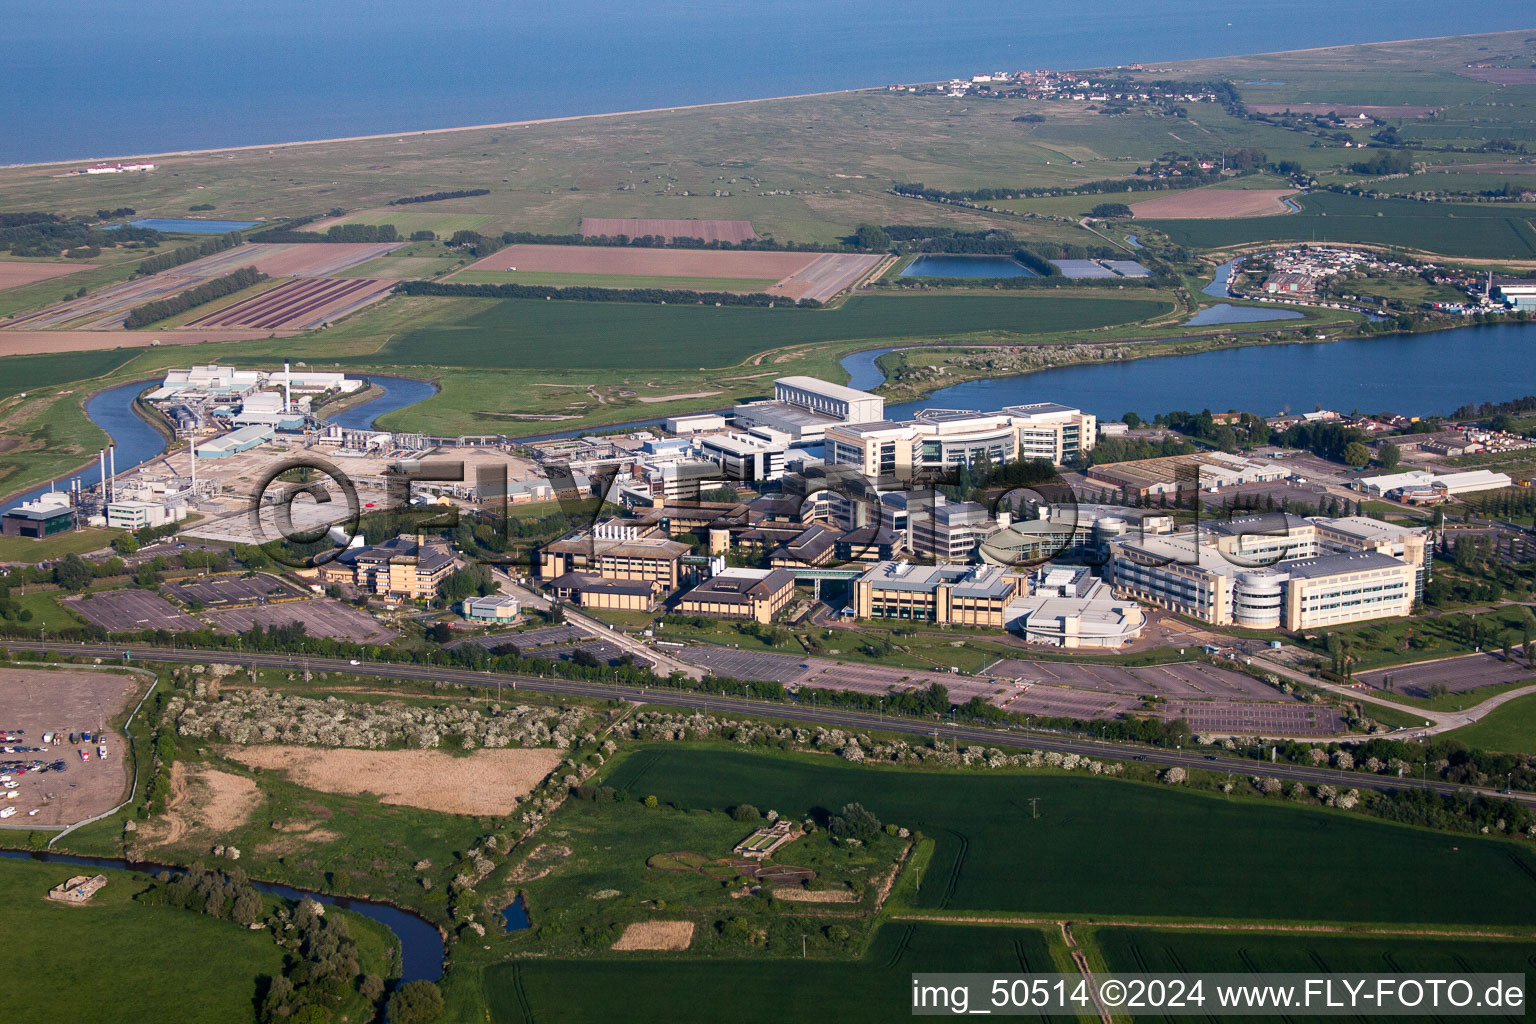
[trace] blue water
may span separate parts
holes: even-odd
[[[1125,236],[1125,243],[1133,248],[1144,248],[1139,241],[1139,236],[1135,234]]]
[[[437,390],[435,385],[427,381],[404,377],[363,375],[361,379],[382,390],[382,394],[352,407],[329,419],[331,423],[350,429],[372,429],[376,420],[386,414],[416,403],[432,396]]]
[[[85,407],[88,417],[117,441],[116,468],[119,478],[126,471],[161,454],[165,449],[165,438],[134,411],[133,401],[151,382],[141,381],[117,386],[99,393],[87,400]],[[77,473],[69,473],[70,466],[60,466],[61,475],[57,480],[59,490],[67,489],[68,481],[79,478],[83,488],[99,483],[98,463],[94,459],[87,468]],[[5,507],[34,499],[51,488],[46,485],[5,502]]]
[[[509,933],[530,928],[531,923],[523,897],[519,895],[514,901],[503,909],[502,913],[504,932]]]
[[[1213,281],[1202,289],[1203,294],[1215,297],[1228,297],[1230,293],[1229,284],[1232,272],[1239,260],[1234,259],[1226,262],[1217,267]]]
[[[1235,409],[1266,415],[1311,410],[1316,406],[1343,411],[1394,412],[1411,415],[1446,414],[1466,403],[1505,401],[1536,394],[1536,325],[1505,324],[1415,335],[1343,340],[1328,343],[1241,347],[1184,356],[1150,358],[1121,363],[1098,363],[1050,369],[1027,375],[964,383],[941,390],[923,400],[885,407],[886,417],[899,420],[927,407],[992,410],[1011,404],[1053,400],[1116,420],[1128,410],[1149,416],[1172,410]]]
[[[1225,303],[1221,303],[1205,308],[1183,323],[1184,326],[1196,326],[1220,324],[1261,322],[1300,319],[1305,315],[1301,312],[1289,309],[1240,306]]]
[[[998,278],[1039,277],[1038,273],[1013,259],[1001,256],[939,255],[921,255],[899,273],[901,277],[979,278],[994,279]]]
[[[1219,5],[1163,0],[1129,4],[1087,4],[1066,0],[966,7],[873,0],[785,0],[772,4],[717,0],[640,0],[622,5],[599,0],[476,0],[428,5],[402,0],[272,0],[259,4],[210,3],[205,0],[57,0],[5,5],[6,58],[0,67],[0,163],[97,157],[367,134],[938,80],[982,70],[1094,67],[1394,39],[1531,28],[1530,0],[1451,0],[1415,5],[1406,20],[1402,0],[1292,0],[1281,18],[1270,0],[1230,0]],[[89,72],[81,69],[82,54],[107,62]]]
[[[881,348],[861,351],[843,358],[840,364],[851,376],[846,386],[860,390],[871,390],[879,386],[885,379],[885,375],[876,363],[879,358],[894,349],[890,348]]]
[[[244,221],[164,218],[144,218],[130,222],[132,226],[167,232],[201,234],[222,234],[256,226],[262,222]]]
[[[372,919],[387,927],[401,943],[401,982],[420,980],[438,981],[443,973],[444,942],[436,928],[416,914],[382,903],[318,893],[278,883],[251,880],[252,885],[261,892],[291,900],[308,897],[324,905],[336,906]],[[81,856],[61,853],[0,849],[0,858],[29,860],[78,866],[157,873],[162,870],[182,870],[175,867],[153,863],[134,863],[121,858]]]

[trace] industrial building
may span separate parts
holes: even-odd
[[[880,421],[883,417],[884,399],[876,395],[806,376],[791,376],[776,380],[774,399],[737,405],[733,411],[734,421],[739,428],[766,428],[783,434],[792,442],[814,442],[822,439],[827,428],[836,424]]]
[[[108,527],[134,531],[141,529],[158,527],[173,522],[179,522],[185,519],[187,512],[184,504],[126,500],[109,502],[106,507],[106,523]]]
[[[860,619],[880,618],[1003,629],[1007,621],[1006,608],[1024,582],[1024,577],[1007,573],[1002,567],[980,565],[972,566],[949,564],[922,566],[897,561],[877,563],[854,582],[853,614]]]
[[[274,437],[274,431],[270,425],[252,424],[240,428],[196,446],[196,458],[218,459],[225,458],[251,449]]]
[[[1363,492],[1378,496],[1408,498],[1425,494],[1447,499],[1463,494],[1512,487],[1512,479],[1505,473],[1482,470],[1471,470],[1447,474],[1436,474],[1419,470],[1363,478],[1350,485]]]
[[[1203,452],[1192,454],[1096,465],[1087,470],[1087,479],[1117,488],[1127,496],[1154,496],[1196,490],[1217,491],[1226,486],[1283,480],[1291,475],[1291,470],[1278,461],[1259,461],[1221,452]]]
[[[75,512],[65,493],[49,491],[30,501],[26,501],[5,511],[0,518],[0,535],[39,539],[71,530],[75,524]]]
[[[520,613],[520,603],[514,596],[494,595],[472,597],[465,600],[461,607],[463,617],[470,622],[504,625],[516,621]]]

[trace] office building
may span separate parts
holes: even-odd
[[[0,518],[0,535],[39,539],[70,530],[75,526],[75,514],[67,496],[59,492],[47,492],[35,499],[7,509]]]
[[[794,596],[795,577],[791,570],[780,568],[761,570],[742,568],[726,568],[682,595],[676,608],[680,614],[732,619],[746,619],[766,624],[790,604]]]
[[[853,614],[860,619],[881,618],[1001,629],[1006,625],[1006,607],[1019,591],[1023,577],[1010,574],[998,566],[944,564],[925,566],[899,561],[877,563],[854,582]]]

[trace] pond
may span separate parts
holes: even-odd
[[[1304,314],[1298,311],[1289,309],[1240,306],[1224,303],[1220,303],[1203,309],[1189,319],[1183,322],[1182,326],[1195,326],[1238,323],[1247,323],[1302,319]]]
[[[505,907],[502,911],[505,932],[509,933],[530,928],[531,923],[523,897],[519,895],[513,902]]]
[[[920,256],[900,272],[900,277],[932,277],[990,279],[1040,276],[1039,274],[1010,257],[939,254],[926,254]]]
[[[134,227],[151,229],[168,233],[221,234],[257,226],[263,222],[257,221],[213,220],[186,218],[145,218],[128,222]]]
[[[401,982],[420,980],[438,981],[442,976],[445,945],[436,927],[415,914],[390,905],[366,900],[318,893],[282,884],[252,880],[252,885],[261,892],[293,901],[308,897],[324,905],[335,906],[367,917],[383,925],[393,933],[401,944]],[[96,868],[135,871],[148,874],[185,869],[172,866],[145,862],[135,863],[119,858],[82,856],[52,852],[0,849],[0,858],[30,860]]]

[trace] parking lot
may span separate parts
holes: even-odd
[[[1526,665],[1517,652],[1513,662],[1505,662],[1501,654],[1481,653],[1359,673],[1356,678],[1374,689],[1386,690],[1386,680],[1391,677],[1390,692],[1427,699],[1430,686],[1436,683],[1444,684],[1449,692],[1458,693],[1493,685],[1536,680],[1536,671]]]
[[[259,622],[264,629],[297,621],[305,624],[307,635],[361,643],[386,643],[397,635],[366,612],[330,598],[310,598],[302,600],[210,611],[206,616],[220,633],[243,633]]]
[[[275,576],[260,574],[250,576],[228,574],[169,581],[164,584],[164,589],[176,600],[189,605],[195,602],[209,608],[238,604],[256,604],[272,600],[302,596],[303,591],[292,584]]]
[[[16,812],[0,820],[0,827],[63,826],[106,812],[125,798],[132,774],[124,740],[110,723],[135,701],[149,682],[143,675],[103,671],[0,668],[0,729],[19,738],[2,744],[9,747],[47,747],[42,750],[0,752],[0,761],[11,767],[2,792],[16,796],[0,799],[0,809],[15,806]],[[109,730],[102,741],[108,754],[103,761],[96,739],[68,744],[68,735],[103,730]],[[48,772],[16,770],[16,763],[26,767],[38,762],[51,766]],[[50,732],[61,732],[63,737],[44,744],[42,736]],[[50,769],[62,759],[63,771]]]
[[[158,594],[147,590],[124,589],[66,598],[63,606],[112,633],[126,633],[147,630],[165,630],[171,632],[195,631],[205,625]]]
[[[1210,699],[1214,698],[1265,701],[1283,699],[1278,691],[1246,675],[1196,662],[1135,668],[1110,665],[1055,662],[1031,662],[1005,659],[987,667],[986,675],[1084,690],[1096,690],[1165,698]]]

